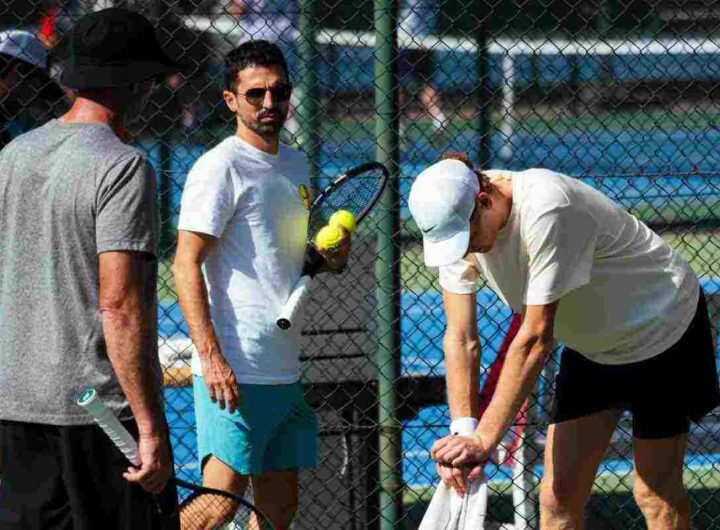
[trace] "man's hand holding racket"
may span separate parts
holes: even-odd
[[[371,162],[354,168],[338,177],[317,196],[310,207],[308,229],[308,244],[305,262],[301,278],[297,281],[277,319],[277,326],[284,330],[290,329],[309,295],[311,279],[318,273],[329,270],[341,271],[345,264],[350,251],[351,243],[350,235],[358,224],[367,216],[382,195],[389,176],[388,170],[381,163]]]
[[[162,491],[171,475],[173,463],[169,449],[170,445],[167,439],[167,434],[155,432],[145,432],[139,431],[138,450],[140,462],[139,466],[129,466],[123,477],[130,482],[138,483],[142,488],[151,493],[158,494]]]
[[[337,210],[330,218],[328,225],[319,231],[315,239],[315,247],[326,263],[320,271],[340,272],[344,269],[351,250],[351,245],[352,233],[355,229],[356,221],[354,215],[350,212],[346,210]]]
[[[325,260],[326,266],[323,270],[327,270],[333,272],[340,272],[345,268],[351,249],[351,234],[346,232],[346,236],[338,247],[333,249],[318,249],[318,251]]]
[[[264,514],[240,495],[217,489],[204,487],[171,476],[172,464],[170,456],[170,446],[164,433],[154,436],[150,435],[144,436],[140,424],[138,428],[140,433],[139,444],[100,399],[95,389],[89,387],[77,400],[77,404],[84,408],[134,467],[130,467],[124,477],[130,481],[139,483],[144,489],[154,494],[160,494],[168,482],[172,482],[177,488],[180,499],[177,505],[169,506],[159,497],[154,498],[153,502],[157,511],[172,528],[176,527],[176,520],[185,529],[225,528],[234,529],[256,528],[260,530],[273,530],[273,526]]]

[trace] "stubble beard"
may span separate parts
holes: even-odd
[[[263,112],[258,113],[252,120],[247,120],[240,116],[239,117],[242,122],[246,127],[254,132],[259,136],[266,140],[270,140],[277,141],[287,117],[287,113],[277,110],[273,112],[276,114],[276,118],[270,123],[264,123],[259,120],[263,116]]]

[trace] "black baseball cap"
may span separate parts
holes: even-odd
[[[123,8],[109,8],[89,14],[80,20],[72,29],[69,36],[69,56],[61,76],[62,85],[75,89],[90,89],[111,88],[130,85],[158,75],[180,71],[181,66],[165,54],[158,41],[154,27],[149,20],[140,14]]]

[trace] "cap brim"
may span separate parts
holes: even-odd
[[[469,230],[464,230],[445,240],[431,242],[426,239],[423,240],[424,254],[424,259],[426,266],[435,267],[450,265],[458,261],[464,257],[468,249],[470,236]]]
[[[75,89],[96,89],[120,87],[143,81],[151,77],[163,74],[168,74],[181,71],[178,65],[168,59],[167,61],[159,60],[143,62],[120,66],[102,65],[103,66],[73,64],[72,61],[67,64],[61,75],[61,83],[65,86]]]

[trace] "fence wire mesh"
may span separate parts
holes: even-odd
[[[364,161],[392,155],[379,152],[377,99],[391,95],[398,111],[386,123],[397,130],[400,156],[392,164],[401,201],[388,215],[399,216],[399,233],[382,236],[383,219],[376,215],[358,236],[348,269],[343,275],[321,277],[307,312],[303,341],[303,381],[307,398],[320,419],[320,467],[302,472],[296,529],[416,528],[438,479],[427,451],[448,429],[442,350],[444,319],[436,272],[423,266],[419,231],[409,216],[406,201],[412,177],[447,150],[463,151],[483,167],[518,169],[543,166],[582,179],[607,194],[656,230],[692,264],[707,295],[714,329],[720,315],[720,131],[720,10],[712,3],[689,0],[540,0],[519,1],[399,0],[386,6],[365,0],[227,0],[82,1],[0,0],[0,29],[29,29],[51,49],[50,81],[5,59],[0,81],[5,140],[64,112],[74,94],[57,84],[70,26],[85,13],[114,5],[139,10],[158,24],[160,38],[170,53],[191,66],[189,72],[168,77],[131,133],[157,169],[163,230],[160,278],[159,345],[166,376],[166,401],[179,477],[198,479],[189,358],[192,347],[178,304],[171,269],[179,202],[187,172],[198,156],[234,131],[233,119],[221,96],[224,55],[244,40],[263,38],[278,43],[286,55],[296,89],[283,139],[306,152],[321,181]],[[558,356],[553,357],[525,411],[487,468],[490,487],[488,528],[538,528],[537,497],[547,420]],[[644,523],[632,497],[631,436],[629,418],[623,417],[596,478],[586,515],[587,528],[643,529]],[[720,527],[720,455],[717,413],[691,429],[684,479],[690,493],[694,529]],[[398,521],[387,521],[382,494],[380,438],[389,434],[379,428],[379,413],[388,401],[377,391],[390,366],[376,364],[377,343],[392,325],[399,326],[401,345],[394,354],[393,415],[399,422],[400,457],[381,463],[399,471],[402,483],[388,491],[400,507]],[[478,293],[483,385],[512,318],[509,310],[485,287]],[[377,270],[396,272],[393,296],[399,302],[400,322],[382,322],[377,296]],[[397,32],[395,55],[385,64],[374,59],[384,36],[375,33],[375,19],[391,15]],[[400,246],[398,263],[384,262],[377,242],[392,240]],[[391,94],[379,94],[378,72],[392,73]]]

